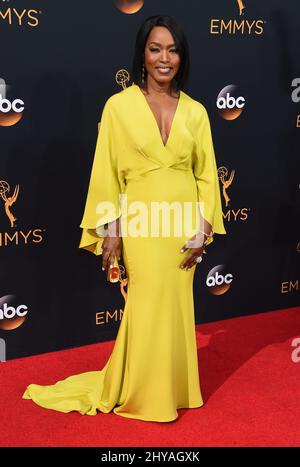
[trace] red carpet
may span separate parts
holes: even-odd
[[[178,409],[179,417],[175,422],[165,423],[149,422],[124,418],[112,413],[89,416],[73,412],[65,414],[39,407],[30,400],[20,398],[29,383],[51,384],[72,374],[99,369],[104,366],[113,348],[114,341],[0,363],[1,384],[0,391],[1,408],[0,417],[1,429],[0,446],[200,446],[300,446],[300,363],[294,363],[291,358],[293,338],[300,337],[300,307],[287,309],[196,326],[201,387],[205,403],[203,407],[195,409]]]

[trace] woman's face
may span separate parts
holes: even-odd
[[[174,39],[168,28],[161,26],[154,26],[150,33],[147,40],[144,52],[144,61],[146,70],[153,79],[159,83],[168,83],[175,77],[180,67],[180,57],[175,45]]]

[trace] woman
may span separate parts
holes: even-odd
[[[113,262],[123,257],[128,279],[127,297],[123,315],[112,354],[103,369],[71,376],[50,386],[30,384],[23,395],[44,407],[64,412],[75,410],[82,414],[95,415],[99,411],[142,420],[165,422],[176,420],[178,416],[177,408],[195,408],[203,405],[199,382],[194,317],[193,288],[194,266],[201,261],[205,246],[212,242],[214,233],[225,234],[216,165],[208,115],[203,105],[190,97],[181,89],[187,78],[189,66],[188,46],[183,32],[173,19],[167,16],[154,16],[145,20],[137,34],[133,71],[134,84],[109,97],[103,110],[85,209],[81,225],[82,235],[79,247],[102,256],[102,268],[108,277]],[[163,207],[165,234],[155,212],[158,205]],[[188,205],[194,209],[187,209],[189,223],[181,214]]]

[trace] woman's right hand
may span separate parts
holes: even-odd
[[[111,267],[113,267],[114,263],[115,255],[120,261],[122,253],[122,238],[119,232],[119,218],[117,220],[110,222],[106,231],[107,233],[103,241],[102,246],[102,270],[106,271],[107,279],[109,281],[109,271]]]

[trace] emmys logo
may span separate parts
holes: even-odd
[[[20,99],[9,100],[7,97],[7,91],[9,91],[11,87],[10,85],[6,85],[4,79],[0,78],[0,126],[10,126],[14,125],[20,121],[22,117],[24,109],[24,102]]]
[[[16,185],[14,192],[12,196],[7,196],[7,192],[8,194],[10,192],[10,188],[9,184],[5,181],[0,181],[0,195],[4,203],[5,208],[5,212],[10,222],[10,226],[13,228],[14,227],[14,223],[16,219],[12,213],[11,214],[10,208],[15,202],[17,199],[19,192],[19,185]]]
[[[39,25],[38,15],[42,12],[34,9],[25,9],[25,8],[21,11],[19,11],[15,8],[8,7],[6,8],[0,8],[0,23],[6,24],[12,26],[16,25],[18,27],[26,26],[35,27]]]
[[[228,85],[221,90],[217,98],[216,103],[219,115],[226,120],[233,120],[239,117],[244,109],[245,103],[245,98],[239,95],[238,89],[236,85]]]
[[[97,312],[96,315],[96,325],[100,325],[107,324],[110,320],[119,321],[121,320],[123,314],[123,310],[117,310],[117,309],[112,313],[109,311],[101,312]],[[127,296],[127,292],[125,289],[128,283],[128,279],[126,276],[126,270],[124,266],[120,264],[119,265],[119,275],[116,281],[114,281],[119,283],[120,291],[124,299],[124,302],[126,302]]]
[[[229,176],[228,169],[224,166],[218,167],[218,177],[222,185],[222,194],[225,202],[225,206],[228,210],[224,216],[229,223],[231,220],[235,221],[239,220],[243,221],[248,219],[249,213],[250,208],[246,208],[230,209],[231,202],[230,204],[231,199],[229,196],[227,191],[230,187],[233,181],[235,174],[235,170],[232,170]]]
[[[236,170],[232,170],[228,179],[228,171],[226,167],[222,166],[218,168],[218,176],[219,180],[222,182],[222,192],[225,202],[226,207],[228,206],[230,199],[227,193],[227,189],[232,183],[234,177],[235,171]]]
[[[133,14],[137,12],[142,8],[144,4],[144,0],[114,0],[115,5],[122,13],[129,14]]]
[[[0,329],[5,330],[12,330],[17,328],[22,325],[26,318],[28,311],[27,306],[23,304],[19,304],[19,302],[14,295],[6,295],[0,299]]]
[[[218,265],[211,269],[207,276],[206,283],[209,289],[209,292],[214,295],[220,295],[226,293],[229,289],[231,285],[234,276],[230,273],[224,273],[225,269],[224,265]]]
[[[121,69],[117,71],[115,78],[117,83],[122,86],[123,89],[127,88],[126,87],[126,82],[129,82],[130,77],[128,71],[124,69]]]
[[[299,285],[299,281],[298,279],[294,281],[285,281],[281,283],[281,293],[286,293],[299,292],[300,288]]]
[[[129,82],[130,76],[127,70],[123,69],[119,69],[121,70],[118,70],[115,76],[115,77],[117,84],[121,85],[123,91],[126,87],[126,82]],[[101,123],[101,122],[102,121],[98,122],[98,131],[99,131]]]
[[[239,15],[243,15],[244,13],[245,8],[244,4],[242,0],[237,0],[237,2],[239,10]]]
[[[30,240],[34,243],[40,243],[43,239],[42,234],[44,229],[35,228],[37,229],[30,229],[27,233],[22,230],[16,230],[12,233],[8,232],[0,232],[0,247],[7,246],[12,243],[18,245],[22,242],[28,244]],[[4,207],[4,212],[9,223],[11,229],[14,229],[16,227],[16,223],[17,217],[13,214],[11,210],[14,204],[17,200],[19,195],[19,185],[17,184],[14,189],[13,193],[11,194],[10,186],[7,181],[1,180],[0,183],[0,201],[2,200]]]
[[[265,21],[261,19],[244,19],[246,9],[245,6],[245,2],[241,0],[231,0],[232,11],[236,11],[236,15],[238,12],[238,19],[234,19],[212,18],[210,21],[210,34],[220,35],[224,34],[233,35],[238,34],[245,35],[249,35],[254,34],[259,36],[263,34]],[[243,17],[243,19],[239,18]]]

